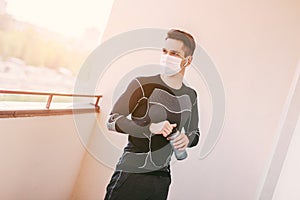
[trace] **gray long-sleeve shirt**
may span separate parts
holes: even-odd
[[[150,132],[149,127],[151,123],[156,123],[167,120],[171,123],[176,123],[177,125],[172,132],[183,131],[188,136],[189,140],[188,148],[197,145],[200,134],[198,126],[199,121],[197,101],[197,94],[195,90],[183,84],[180,89],[174,89],[164,83],[159,74],[154,76],[142,77],[137,77],[131,81],[124,92],[115,103],[110,113],[110,116],[107,122],[107,126],[109,130],[118,132],[128,134],[128,143],[115,169],[135,173],[143,173],[155,171],[170,173],[169,166],[172,153],[172,148],[168,140],[161,135],[156,135]]]

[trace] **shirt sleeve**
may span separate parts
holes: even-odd
[[[195,92],[196,96],[194,101],[192,105],[192,109],[191,114],[188,121],[187,122],[184,127],[186,132],[185,133],[189,139],[189,142],[188,147],[192,147],[197,145],[199,140],[200,135],[199,126],[198,128],[199,120],[198,106],[197,99],[197,94],[195,90]]]
[[[138,79],[134,79],[128,84],[127,88],[123,94],[119,97],[113,106],[106,124],[109,130],[114,131],[121,133],[129,134],[135,137],[145,137],[145,133],[148,137],[151,133],[149,129],[150,124],[143,126],[137,124],[132,120],[126,117],[131,114],[135,109],[138,105],[139,101],[144,98],[145,98],[144,91]]]

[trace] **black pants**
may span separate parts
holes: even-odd
[[[165,200],[167,199],[169,187],[171,182],[171,178],[169,177],[153,175],[148,175],[136,173],[130,173],[119,171],[115,171],[106,189],[105,200]]]

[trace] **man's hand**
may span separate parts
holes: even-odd
[[[177,136],[174,140],[173,144],[174,148],[179,149],[177,150],[182,151],[186,149],[188,145],[189,141],[188,136],[187,138],[186,134],[182,133],[179,133],[181,134]],[[166,138],[169,140],[170,140],[170,138]]]
[[[167,137],[172,131],[172,129],[176,127],[176,124],[170,124],[170,122],[166,120],[167,121],[163,121],[158,123],[151,123],[149,128],[152,133],[157,134],[161,134],[165,137]]]

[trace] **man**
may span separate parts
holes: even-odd
[[[108,185],[105,200],[163,200],[167,199],[169,187],[171,182],[170,169],[170,160],[174,149],[184,152],[187,147],[192,147],[197,145],[200,135],[198,125],[199,120],[198,115],[197,98],[197,94],[195,90],[185,85],[183,81],[186,68],[191,64],[195,47],[195,41],[191,35],[180,30],[173,30],[168,31],[161,57],[160,63],[163,68],[163,73],[157,75],[145,77],[138,77],[130,82],[125,92],[121,95],[112,108],[107,124],[109,130],[118,132],[128,134],[128,143],[117,165],[114,173]],[[170,143],[170,135],[179,131],[179,136],[172,140],[173,146]]]

